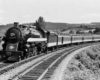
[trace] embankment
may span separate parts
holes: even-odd
[[[94,45],[83,50],[79,52],[70,60],[66,66],[66,70],[65,68],[63,75],[63,79],[61,80],[100,80],[100,45],[98,44],[99,45]]]

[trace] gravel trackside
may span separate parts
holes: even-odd
[[[80,53],[82,51],[90,47],[90,46],[79,49],[68,55],[59,65],[56,69],[51,77],[50,80],[74,80],[74,79],[67,79],[67,78],[73,77],[69,75],[66,75],[70,73],[66,71],[69,71],[66,69],[68,64],[69,65],[69,62],[72,61],[73,56],[74,57],[77,53]],[[80,79],[75,79],[75,80],[80,80]],[[66,73],[68,73],[66,74]],[[71,73],[72,74],[72,73]]]

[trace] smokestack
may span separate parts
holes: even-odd
[[[19,25],[19,23],[18,22],[14,22],[14,27],[18,27]]]

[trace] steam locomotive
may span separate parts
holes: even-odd
[[[91,42],[100,41],[100,35],[58,35],[57,33],[48,31],[42,29],[37,28],[37,26],[23,25],[19,25],[18,23],[14,23],[14,27],[9,28],[6,32],[4,39],[3,37],[4,44],[2,45],[4,50],[0,51],[0,55],[1,54],[5,55],[6,59],[6,60],[11,61],[16,61],[33,56],[40,54],[43,52],[45,53],[48,49],[48,48],[51,49],[55,48],[57,49],[59,47],[68,45],[73,44],[88,42]]]
[[[3,50],[1,52],[0,50],[0,54],[4,54],[5,55],[7,60],[11,61],[15,61],[20,60],[24,58],[31,57],[29,56],[34,56],[41,53],[42,52],[46,51],[47,47],[47,39],[45,35],[46,35],[46,32],[42,30],[41,32],[41,30],[37,30],[35,26],[23,25],[17,25],[19,24],[15,22],[14,25],[15,26],[10,28],[6,31],[5,36],[2,40],[4,41],[4,44],[1,46],[3,46]],[[43,33],[45,34],[42,34]]]

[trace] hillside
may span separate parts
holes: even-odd
[[[46,24],[46,28],[49,30],[54,30],[67,29],[68,27],[72,27],[71,26],[70,24],[62,23],[55,23],[47,22]]]
[[[76,24],[62,23],[56,23],[50,22],[46,22],[46,29],[49,30],[59,31],[71,29],[78,30],[83,29],[87,29],[96,28],[96,27],[100,28],[100,24],[96,23],[98,24],[94,23],[96,24],[93,23],[89,24]],[[5,31],[9,28],[13,26],[13,23],[5,25],[0,25],[0,36],[4,35]],[[29,25],[32,24],[34,23],[32,23],[25,23]]]
[[[46,29],[49,30],[57,30],[68,29],[70,27],[76,27],[76,25],[74,24],[61,23],[56,23],[50,22],[46,22]],[[13,26],[13,22],[12,24],[2,25],[0,27],[0,35],[3,35],[7,29]],[[32,23],[25,23],[29,25],[32,24],[34,23]]]
[[[0,28],[0,36],[3,36],[6,30],[14,25],[12,24],[8,24],[6,25],[1,25]]]

